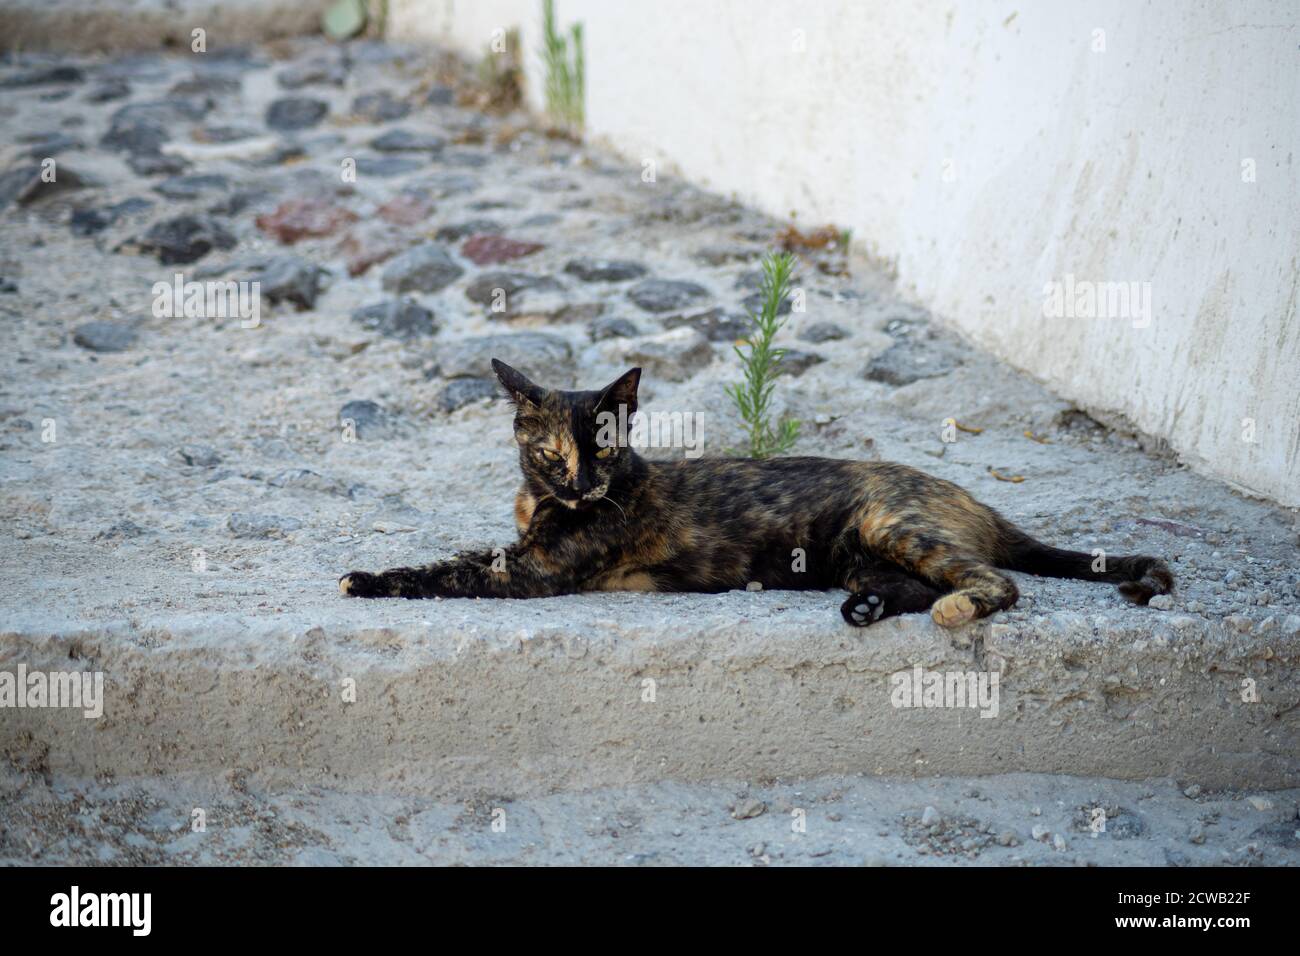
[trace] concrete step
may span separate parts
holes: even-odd
[[[276,583],[284,608],[253,608],[256,595],[232,601],[245,613],[161,613],[94,622],[42,609],[14,609],[0,643],[0,672],[92,670],[104,674],[104,715],[94,720],[66,708],[0,710],[0,747],[26,768],[74,776],[247,772],[273,786],[310,785],[443,796],[484,789],[517,795],[668,780],[771,779],[850,773],[914,776],[1034,772],[1136,779],[1161,776],[1208,786],[1277,788],[1300,785],[1300,638],[1295,617],[1238,630],[1197,616],[1121,606],[1107,596],[1097,614],[1022,612],[948,632],[917,614],[854,630],[838,620],[839,592],[736,592],[719,595],[587,595],[525,602],[460,600],[358,602],[325,595],[318,580]],[[972,674],[996,687],[996,708],[900,706],[919,666],[925,673]],[[1086,584],[1023,579],[1041,608]]]

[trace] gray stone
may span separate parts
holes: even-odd
[[[268,261],[255,278],[260,284],[260,293],[269,303],[290,302],[301,311],[313,308],[330,275],[328,270],[295,256],[279,256]]]
[[[164,124],[144,119],[131,119],[114,122],[100,140],[101,147],[109,150],[132,153],[157,153],[170,138],[170,134]]]
[[[338,420],[341,427],[348,428],[350,423],[356,437],[361,440],[385,439],[399,437],[406,432],[404,424],[399,418],[375,402],[367,400],[353,400],[343,405],[338,414]]]
[[[664,333],[633,340],[627,340],[627,344],[621,351],[622,361],[643,367],[647,375],[670,381],[684,381],[707,366],[713,360],[713,350],[707,338],[696,330],[688,328],[679,328]]]
[[[566,377],[570,371],[572,355],[568,342],[559,336],[540,332],[520,332],[518,333],[472,337],[445,343],[439,351],[438,362],[440,373],[447,378],[468,377],[491,378],[494,374],[491,367],[491,359],[496,358],[521,371],[538,381]]]
[[[742,307],[748,311],[757,314],[761,312],[764,302],[764,296],[761,291],[753,293],[742,300]],[[790,296],[786,295],[780,302],[777,309],[777,315],[789,315],[792,310],[792,301]]]
[[[393,293],[418,292],[431,293],[439,291],[460,277],[465,271],[441,246],[426,242],[409,250],[392,259],[383,272],[382,285],[385,290]]]
[[[241,513],[234,513],[229,516],[227,523],[228,530],[236,537],[245,538],[281,538],[302,527],[302,522],[294,518],[274,515],[260,515]]]
[[[845,338],[850,334],[839,325],[831,322],[818,322],[805,327],[798,336],[801,341],[818,344],[830,341],[837,341]]]
[[[80,68],[70,65],[47,65],[33,68],[0,79],[0,88],[15,89],[50,85],[82,83],[86,77]]]
[[[344,497],[349,497],[349,487],[340,480],[322,475],[309,469],[295,468],[278,473],[266,482],[273,487],[300,489]]]
[[[588,258],[570,260],[565,267],[564,272],[587,282],[619,282],[639,278],[647,273],[647,268],[642,263],[626,260],[616,260]]]
[[[602,341],[613,338],[630,338],[640,335],[640,330],[628,319],[616,317],[607,317],[597,319],[589,324],[587,330],[590,339],[594,342]]]
[[[168,94],[172,96],[207,96],[219,99],[236,98],[242,94],[242,85],[238,77],[212,73],[197,73],[188,78],[178,81],[169,88]]]
[[[47,182],[43,177],[44,170],[40,163],[31,163],[14,168],[0,175],[0,210],[13,203],[25,205],[66,191],[80,189],[89,185],[88,181],[62,164],[55,166],[55,180]]]
[[[388,90],[381,90],[376,92],[364,94],[355,98],[351,107],[351,114],[373,123],[388,122],[404,118],[411,110],[410,104],[395,97]]]
[[[281,88],[293,90],[312,85],[327,85],[342,87],[345,83],[347,76],[347,69],[342,62],[332,59],[321,58],[302,63],[292,65],[276,75],[276,82]]]
[[[206,193],[228,191],[230,183],[226,177],[218,174],[198,174],[170,178],[156,185],[153,190],[170,199],[187,200],[198,198]]]
[[[77,345],[94,352],[108,353],[124,351],[133,345],[137,336],[133,327],[123,323],[106,320],[97,320],[79,325],[73,332],[73,340]]]
[[[283,97],[273,101],[267,109],[265,120],[268,127],[278,131],[294,131],[312,128],[318,125],[329,112],[329,105],[324,101],[306,97]]]
[[[472,301],[489,308],[493,308],[504,294],[503,304],[507,312],[514,311],[512,301],[522,293],[529,291],[544,292],[555,292],[563,288],[553,277],[507,270],[496,270],[481,274],[466,287],[466,296]]]
[[[109,102],[128,97],[131,93],[131,86],[124,79],[108,79],[90,90],[85,96],[86,103],[100,103]]]
[[[370,143],[371,148],[383,153],[400,152],[435,153],[442,150],[446,143],[444,139],[432,134],[418,133],[403,129],[393,129],[375,138]]]
[[[499,234],[504,228],[498,221],[489,219],[475,219],[440,227],[435,234],[435,240],[446,242],[454,242],[476,233]]]
[[[864,378],[899,387],[924,379],[942,376],[952,371],[960,362],[939,351],[926,348],[913,340],[906,339],[896,343],[871,361],[864,372]]]
[[[226,250],[236,246],[236,240],[226,229],[209,216],[186,214],[155,223],[136,243],[143,252],[155,254],[162,264],[181,264],[197,261],[214,249]]]
[[[824,357],[816,353],[792,349],[786,349],[781,356],[777,369],[777,375],[789,375],[793,377],[799,377],[811,367],[824,361]]]
[[[358,176],[367,176],[379,178],[389,178],[409,174],[426,168],[429,164],[409,157],[397,156],[363,156],[356,157],[356,168]]]
[[[720,308],[715,308],[689,315],[676,315],[663,319],[663,326],[668,329],[687,327],[694,329],[713,342],[734,342],[748,336],[752,329],[752,323],[747,317],[727,312]]]
[[[149,177],[160,175],[174,176],[182,173],[189,169],[191,164],[181,156],[158,153],[141,152],[131,154],[127,162],[132,171],[140,176]]]
[[[500,386],[495,379],[481,378],[456,378],[449,382],[439,396],[439,407],[444,411],[450,413],[470,404],[486,399],[493,399],[501,396]]]
[[[431,336],[438,330],[434,314],[411,297],[400,297],[362,307],[352,313],[352,320],[368,330],[390,337],[408,340],[423,336]]]
[[[709,298],[710,293],[702,286],[691,281],[656,279],[646,279],[629,290],[628,297],[638,306],[648,312],[661,313],[681,310],[700,303]]]
[[[185,465],[196,467],[213,467],[221,462],[221,456],[211,447],[206,445],[192,444],[187,444],[176,449],[175,454]]]

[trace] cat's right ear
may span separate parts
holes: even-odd
[[[545,390],[531,382],[525,375],[493,357],[491,365],[499,380],[506,390],[511,400],[517,407],[522,408],[527,406],[540,407],[545,395]]]

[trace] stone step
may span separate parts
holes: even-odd
[[[1094,613],[1031,613],[946,631],[917,614],[854,630],[838,620],[839,592],[735,592],[719,595],[596,594],[531,601],[346,601],[288,582],[283,613],[173,614],[94,622],[43,610],[15,611],[0,642],[0,672],[93,670],[104,674],[103,715],[93,720],[72,709],[7,709],[0,713],[0,746],[21,765],[73,776],[249,772],[273,786],[312,785],[448,796],[483,789],[519,795],[660,781],[757,780],[851,773],[903,776],[1057,773],[1132,779],[1167,777],[1211,787],[1290,787],[1300,785],[1299,637],[1293,621],[1244,634],[1197,616],[1118,606]],[[932,673],[973,676],[996,694],[977,706],[907,706],[910,687]],[[1080,583],[1027,580],[1039,588],[1087,588]]]

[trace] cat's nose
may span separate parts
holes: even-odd
[[[590,479],[585,470],[580,469],[574,480],[574,490],[579,493],[584,493],[590,490],[592,486]]]

